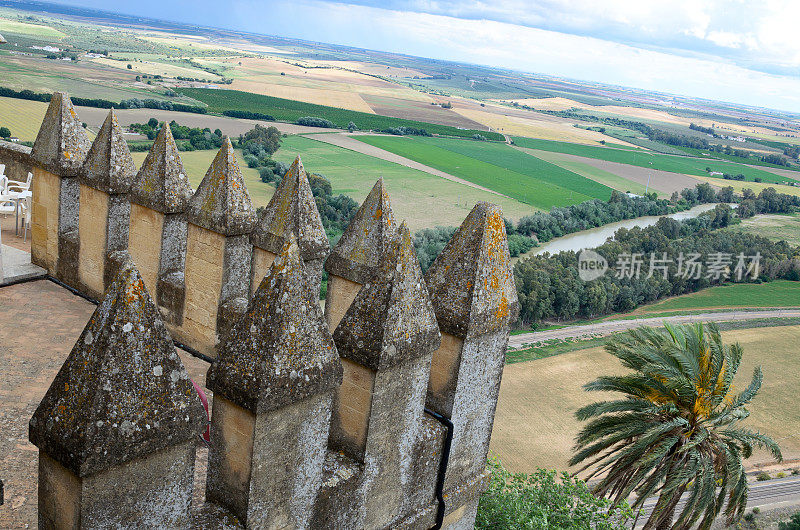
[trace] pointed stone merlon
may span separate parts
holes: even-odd
[[[326,260],[324,268],[328,273],[328,282],[325,309],[325,317],[331,331],[335,330],[360,289],[377,270],[397,230],[397,226],[382,179],[379,179],[366,198]]]
[[[330,251],[329,242],[301,160],[297,157],[274,194],[251,234],[251,241],[254,245],[253,258],[252,290],[255,291],[282,247],[291,237],[295,238],[300,249],[301,260],[306,278],[312,290],[319,293],[320,289],[323,263]]]
[[[444,490],[457,488],[462,484],[477,481],[476,477],[484,472],[508,340],[510,326],[517,318],[519,307],[502,214],[498,206],[482,202],[477,204],[426,273],[425,277],[442,335],[442,345],[433,355],[427,401],[428,407],[451,419],[454,425],[454,436]],[[478,498],[472,498],[463,517],[473,518]]]
[[[120,265],[127,257],[130,204],[127,194],[135,176],[136,169],[113,108],[107,116],[98,134],[90,148],[78,177],[78,199],[79,209],[77,239],[77,279],[68,274],[60,279],[97,299],[100,298]],[[73,259],[69,253],[63,259]]]
[[[187,228],[185,212],[193,193],[169,126],[164,124],[135,179],[129,193],[131,204],[128,251],[137,264],[148,289],[153,295],[170,330],[182,324],[185,301],[185,267]]]
[[[40,451],[38,488],[39,528],[186,528],[189,523],[188,511],[192,496],[196,439],[206,422],[203,408],[169,335],[135,267],[129,261],[124,263],[54,380],[30,421],[29,439]]]
[[[321,482],[330,424],[333,390],[341,384],[342,370],[333,340],[326,326],[316,295],[309,290],[297,244],[292,237],[277,257],[255,293],[244,316],[235,324],[208,373],[208,386],[214,393],[207,489],[207,499],[228,508],[248,528],[308,528]]]
[[[422,436],[425,395],[430,372],[431,353],[439,347],[440,333],[408,230],[403,223],[391,240],[374,275],[361,288],[333,334],[344,368],[343,384],[337,391],[331,430],[331,449],[340,451],[365,465],[356,494],[356,500],[362,508],[363,520],[352,522],[353,527],[382,528],[389,526],[408,512],[407,504],[412,492],[430,485],[415,483],[416,450]]]
[[[186,295],[182,325],[173,329],[173,334],[184,343],[211,357],[216,357],[216,348],[235,322],[246,310],[250,293],[252,250],[250,233],[256,220],[256,215],[240,171],[230,140],[226,137],[223,144],[191,200],[186,211],[187,227],[185,269],[185,289]]]
[[[60,92],[55,92],[52,97],[31,153],[33,165],[32,198],[32,221],[31,244],[32,262],[48,270],[49,274],[77,282],[78,228],[78,203],[79,191],[76,177],[81,169],[90,147],[90,142],[68,96]]]

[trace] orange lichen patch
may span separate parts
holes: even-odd
[[[178,213],[185,210],[192,195],[192,190],[176,145],[169,126],[163,126],[160,131],[155,141],[143,163],[130,190],[131,201],[163,213]]]
[[[222,145],[188,206],[187,215],[189,221],[204,228],[226,235],[240,235],[250,232],[256,219],[255,211],[243,180],[230,140],[226,137]]]
[[[379,179],[356,213],[326,262],[325,270],[349,280],[364,284],[380,262],[388,247],[388,243],[397,230],[395,220],[384,185],[383,179]]]
[[[55,92],[52,97],[40,129],[35,140],[31,155],[34,160],[49,170],[62,176],[74,176],[80,168],[89,150],[90,144],[88,138],[68,96],[61,92]]]
[[[341,383],[342,370],[333,340],[323,319],[320,307],[308,287],[302,270],[298,246],[292,238],[284,247],[255,293],[244,316],[236,323],[227,339],[221,346],[219,356],[209,371],[207,379],[209,388],[253,413],[266,412],[330,390]]]
[[[494,331],[506,326],[515,318],[519,306],[514,282],[502,213],[499,207],[486,203],[478,203],[430,268],[426,277],[440,325],[444,331],[462,337]]]
[[[80,175],[82,183],[104,192],[111,194],[127,193],[137,172],[126,141],[113,109],[111,109],[87,155]]]
[[[305,170],[299,157],[297,157],[281,182],[251,234],[251,241],[255,246],[277,254],[290,238],[294,237],[297,241],[303,260],[322,259],[328,254],[330,247]]]
[[[438,348],[440,340],[439,330],[408,229],[403,222],[392,240],[375,273],[358,293],[334,332],[334,339],[341,356],[374,370],[381,370],[432,352]]]

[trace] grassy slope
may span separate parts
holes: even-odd
[[[381,116],[373,114],[314,104],[233,90],[182,88],[179,92],[207,104],[210,111],[220,113],[226,110],[241,110],[268,114],[279,120],[294,122],[301,117],[310,116],[328,119],[341,128],[346,128],[351,120],[360,130],[378,130],[388,128],[405,126],[425,129],[431,133],[454,136],[469,136],[479,133],[491,139],[502,139],[502,135],[485,131],[469,130],[417,121]]]
[[[505,366],[491,444],[491,450],[499,455],[511,470],[529,472],[541,467],[566,470],[574,438],[581,426],[573,416],[578,408],[594,401],[608,399],[610,395],[583,392],[582,385],[603,374],[619,373],[622,369],[618,361],[598,347],[563,354],[541,360]],[[764,385],[750,408],[752,414],[745,424],[766,433],[778,440],[787,458],[800,456],[800,439],[794,435],[800,431],[800,419],[795,406],[797,389],[800,385],[800,358],[796,354],[796,345],[800,335],[800,326],[747,329],[723,332],[725,343],[740,342],[745,352],[735,384],[740,390],[746,386],[756,365],[763,365]],[[765,460],[763,453],[757,453],[754,461]]]
[[[562,206],[578,203],[596,197],[606,200],[610,197],[611,189],[586,178],[539,159],[517,151],[503,144],[434,138],[420,138],[373,136],[358,136],[359,140],[465,179],[539,208],[548,209],[552,206]]]
[[[365,198],[379,176],[383,177],[390,195],[394,212],[398,219],[405,219],[412,230],[440,225],[458,226],[477,201],[489,201],[502,206],[505,216],[515,219],[534,212],[533,208],[525,204],[419,171],[339,147],[299,136],[290,136],[283,139],[281,148],[275,155],[275,159],[289,164],[299,154],[307,171],[322,173],[330,179],[334,193],[345,193],[360,202]]]
[[[756,176],[766,183],[786,182],[787,178],[759,169],[731,162],[659,154],[636,151],[623,150],[544,140],[539,140],[527,138],[514,138],[515,144],[523,147],[563,153],[644,167],[651,167],[655,169],[704,177],[709,175],[704,169],[709,166],[712,171],[727,173],[735,175],[741,173],[751,182]]]
[[[639,308],[631,313],[620,315],[624,318],[633,315],[645,315],[653,313],[662,313],[674,311],[704,309],[744,307],[752,308],[785,307],[800,307],[800,282],[781,280],[760,284],[750,284],[746,283],[726,285],[708,288],[701,291],[671,298]]]

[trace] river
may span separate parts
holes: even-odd
[[[647,216],[629,219],[574,233],[558,238],[553,239],[531,250],[527,255],[538,255],[547,252],[551,254],[569,250],[577,251],[587,248],[595,248],[605,243],[608,238],[613,236],[615,232],[621,228],[647,227],[655,224],[662,217],[667,217],[679,220],[693,218],[714,208],[717,204],[702,204],[687,210],[663,216]]]

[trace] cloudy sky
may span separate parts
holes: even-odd
[[[614,84],[800,112],[800,0],[522,0],[351,0],[344,2],[325,0],[139,0],[135,2],[77,0],[65,3],[177,21],[494,66]]]

